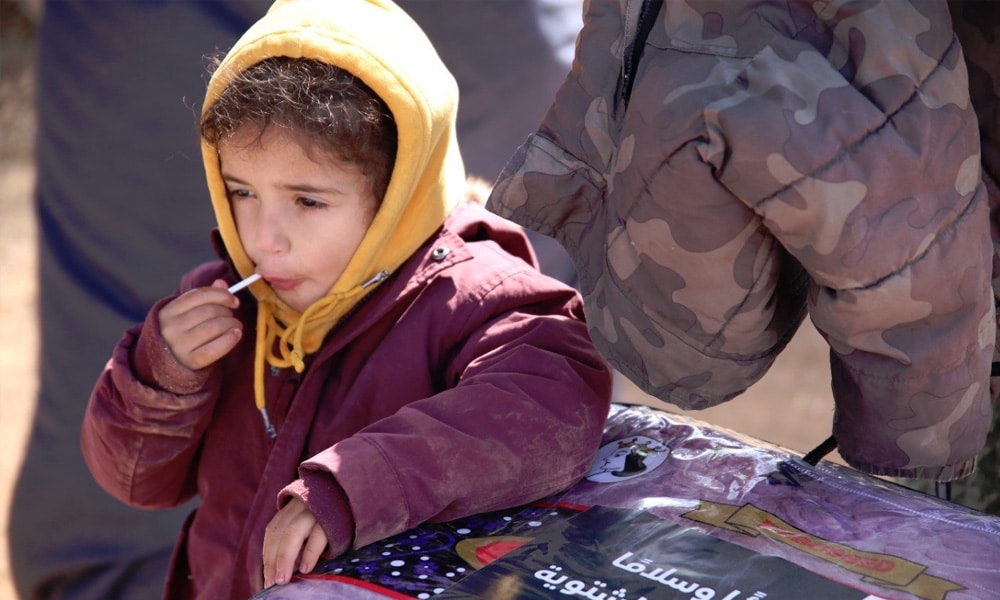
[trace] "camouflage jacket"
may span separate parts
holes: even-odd
[[[650,394],[683,408],[705,408],[731,399],[763,376],[807,314],[830,345],[835,435],[842,458],[867,473],[948,481],[971,473],[986,439],[991,416],[989,374],[997,327],[991,281],[993,257],[976,115],[970,102],[968,71],[944,1],[668,0],[653,15],[644,14],[640,0],[588,0],[573,67],[537,132],[516,152],[499,178],[487,207],[563,243],[576,262],[592,338],[610,363]],[[639,56],[631,45],[643,23],[652,25]]]

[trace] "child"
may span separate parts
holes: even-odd
[[[568,487],[585,473],[596,451],[611,397],[611,372],[588,338],[577,292],[536,270],[524,232],[464,199],[466,181],[454,133],[457,87],[418,26],[388,0],[281,0],[242,37],[213,73],[200,122],[206,169],[218,226],[216,241],[223,260],[200,266],[184,277],[177,294],[156,304],[142,325],[127,331],[92,393],[83,428],[83,452],[97,481],[120,500],[144,508],[174,507],[197,495],[201,502],[181,533],[166,591],[167,598],[247,598],[262,587],[287,582],[294,571],[310,572],[320,558],[370,543],[428,520],[444,520],[527,502]],[[244,291],[228,292],[229,285],[256,272],[263,277]]]

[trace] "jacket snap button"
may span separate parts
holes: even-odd
[[[444,259],[451,251],[446,247],[438,247],[434,248],[431,255],[433,259],[439,261]]]
[[[277,367],[272,365],[271,367],[270,365],[270,374],[273,376],[278,376],[280,373],[280,369]]]

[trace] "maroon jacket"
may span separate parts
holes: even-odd
[[[252,397],[252,297],[243,294],[244,341],[214,367],[193,373],[175,362],[157,328],[158,303],[142,326],[127,331],[94,389],[83,427],[83,452],[97,481],[114,496],[134,506],[156,508],[176,506],[198,494],[202,502],[181,536],[166,597],[247,598],[260,586],[263,529],[277,511],[279,496],[294,494],[305,500],[329,536],[332,554],[373,542],[428,520],[444,520],[526,502],[570,486],[586,471],[599,441],[611,394],[611,372],[588,338],[579,295],[572,289],[537,272],[524,234],[476,205],[459,207],[436,236],[334,328],[301,375],[287,369],[267,374],[267,404],[279,434],[273,441],[265,434]],[[216,277],[236,278],[224,261],[202,266],[184,278],[180,291],[210,284]]]

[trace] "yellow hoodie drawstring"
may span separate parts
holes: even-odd
[[[257,329],[254,362],[254,387],[255,405],[261,414],[266,433],[270,439],[276,438],[277,433],[269,418],[265,403],[264,384],[264,372],[266,352],[261,350],[267,347],[267,323],[270,312],[260,303],[257,315]]]
[[[260,411],[267,435],[273,439],[277,434],[267,412],[264,380],[265,363],[278,368],[293,367],[297,373],[303,373],[305,366],[305,356],[318,350],[325,336],[338,320],[335,316],[335,310],[342,301],[351,300],[366,292],[369,287],[388,278],[389,272],[382,270],[353,290],[338,294],[331,294],[316,302],[297,318],[291,326],[284,326],[268,301],[258,302],[254,366],[254,398],[256,407]]]

